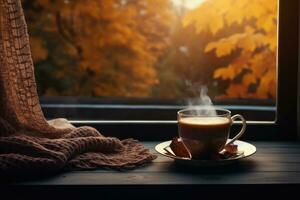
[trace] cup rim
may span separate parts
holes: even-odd
[[[182,109],[177,112],[177,116],[178,115],[186,117],[192,116],[201,117],[224,117],[229,115],[230,117],[231,115],[231,111],[227,109],[221,108],[208,108],[204,106],[202,108],[200,107],[188,108]],[[182,113],[184,112],[192,110],[203,110],[203,109],[219,111],[222,111],[226,113],[224,114],[218,114],[214,116],[197,114],[198,115],[192,114],[186,114]]]

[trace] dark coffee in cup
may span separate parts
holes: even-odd
[[[180,118],[178,121],[179,134],[187,148],[188,148],[193,158],[200,159],[209,158],[213,154],[220,152],[224,147],[228,138],[231,125],[231,121],[230,117],[199,117],[190,117]]]

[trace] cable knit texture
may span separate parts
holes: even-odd
[[[45,176],[60,172],[64,170],[85,169],[95,169],[100,167],[120,169],[132,168],[152,161],[155,157],[136,140],[130,139],[121,141],[116,138],[105,137],[92,127],[82,127],[76,128],[70,124],[67,120],[61,119],[57,119],[50,121],[46,121],[42,111],[37,93],[32,59],[31,55],[26,23],[20,0],[0,0],[0,178],[13,179],[38,177]]]

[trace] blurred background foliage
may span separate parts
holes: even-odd
[[[170,99],[175,99],[196,96],[201,85],[207,85],[210,96],[216,99],[275,99],[276,95],[277,0],[125,0],[22,0],[30,35],[30,39],[40,96],[84,96],[107,97],[128,97]]]

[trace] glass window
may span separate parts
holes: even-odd
[[[210,102],[208,96],[214,105],[224,107],[243,114],[249,120],[275,121],[276,102],[277,28],[277,0],[114,0],[91,0],[87,1],[73,0],[56,1],[48,0],[23,0],[29,30],[37,80],[43,108],[47,110],[46,117],[65,117],[76,120],[176,120],[175,111],[186,105],[197,105]]]

